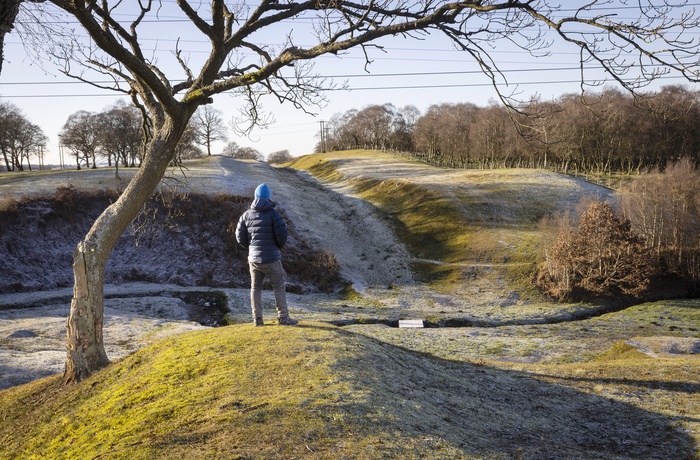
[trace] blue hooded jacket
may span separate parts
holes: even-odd
[[[284,247],[288,236],[286,224],[280,213],[275,208],[275,203],[268,198],[256,198],[249,209],[240,217],[236,230],[236,240],[242,246],[249,249],[248,261],[263,264],[275,262],[281,259],[280,249]]]

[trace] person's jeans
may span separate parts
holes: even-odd
[[[251,278],[251,302],[253,318],[254,319],[263,317],[262,304],[262,289],[265,276],[267,276],[272,285],[274,293],[278,318],[284,318],[288,317],[288,311],[285,288],[285,273],[280,260],[272,263],[262,264],[249,262]]]

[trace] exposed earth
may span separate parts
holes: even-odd
[[[264,181],[271,187],[272,197],[288,217],[292,227],[316,246],[334,253],[340,265],[342,274],[363,297],[357,301],[339,300],[337,296],[318,294],[289,294],[290,311],[300,320],[322,320],[347,325],[348,329],[410,348],[452,359],[477,360],[481,357],[512,362],[547,362],[597,354],[622,339],[651,356],[674,356],[700,353],[698,334],[681,337],[666,332],[686,327],[682,318],[665,321],[638,337],[630,333],[639,325],[616,322],[620,334],[610,333],[610,322],[598,319],[595,305],[553,305],[525,300],[509,288],[489,263],[464,261],[475,273],[456,293],[437,292],[417,282],[410,269],[413,259],[391,230],[390,224],[372,204],[358,198],[352,186],[357,178],[402,179],[457,197],[483,195],[483,199],[503,223],[515,218],[522,203],[559,197],[551,206],[572,209],[581,197],[589,194],[609,199],[611,191],[574,178],[543,171],[507,170],[499,172],[501,180],[519,184],[524,193],[516,200],[488,201],[488,186],[474,183],[475,172],[440,169],[386,155],[359,155],[340,162],[340,170],[347,180],[323,184],[305,172],[255,162],[216,157],[186,163],[186,169],[171,171],[164,185],[194,191],[251,196],[255,187]],[[206,327],[193,320],[192,306],[177,293],[216,291],[226,294],[231,319],[238,322],[249,322],[249,302],[247,289],[216,289],[137,283],[106,285],[105,318],[105,342],[110,359],[117,360],[159,336]],[[48,291],[0,295],[0,389],[62,371],[65,358],[65,322],[70,304],[71,288]],[[47,175],[0,178],[0,199],[52,192],[59,186],[121,188],[134,171],[120,169],[121,180],[115,180],[113,170],[69,171]],[[399,319],[431,319],[452,316],[479,327],[400,330],[387,326]],[[511,244],[506,233],[495,224],[488,235],[498,244]],[[272,293],[265,292],[266,320],[274,318]],[[593,316],[585,321],[569,321],[582,316]]]

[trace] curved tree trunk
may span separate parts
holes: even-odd
[[[104,347],[103,337],[104,277],[106,263],[113,248],[127,227],[138,214],[157,186],[171,159],[188,118],[184,115],[175,124],[168,122],[157,132],[149,146],[146,157],[141,166],[117,201],[108,207],[97,219],[83,241],[78,244],[75,252],[73,265],[75,281],[70,313],[67,322],[67,358],[63,380],[63,385],[82,381],[95,371],[105,366],[109,363]]]

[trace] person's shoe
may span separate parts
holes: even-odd
[[[254,324],[256,327],[259,326],[264,326],[264,323],[263,318],[255,318],[254,320]]]
[[[278,320],[278,324],[281,325],[294,326],[298,324],[298,321],[288,316],[277,319]]]

